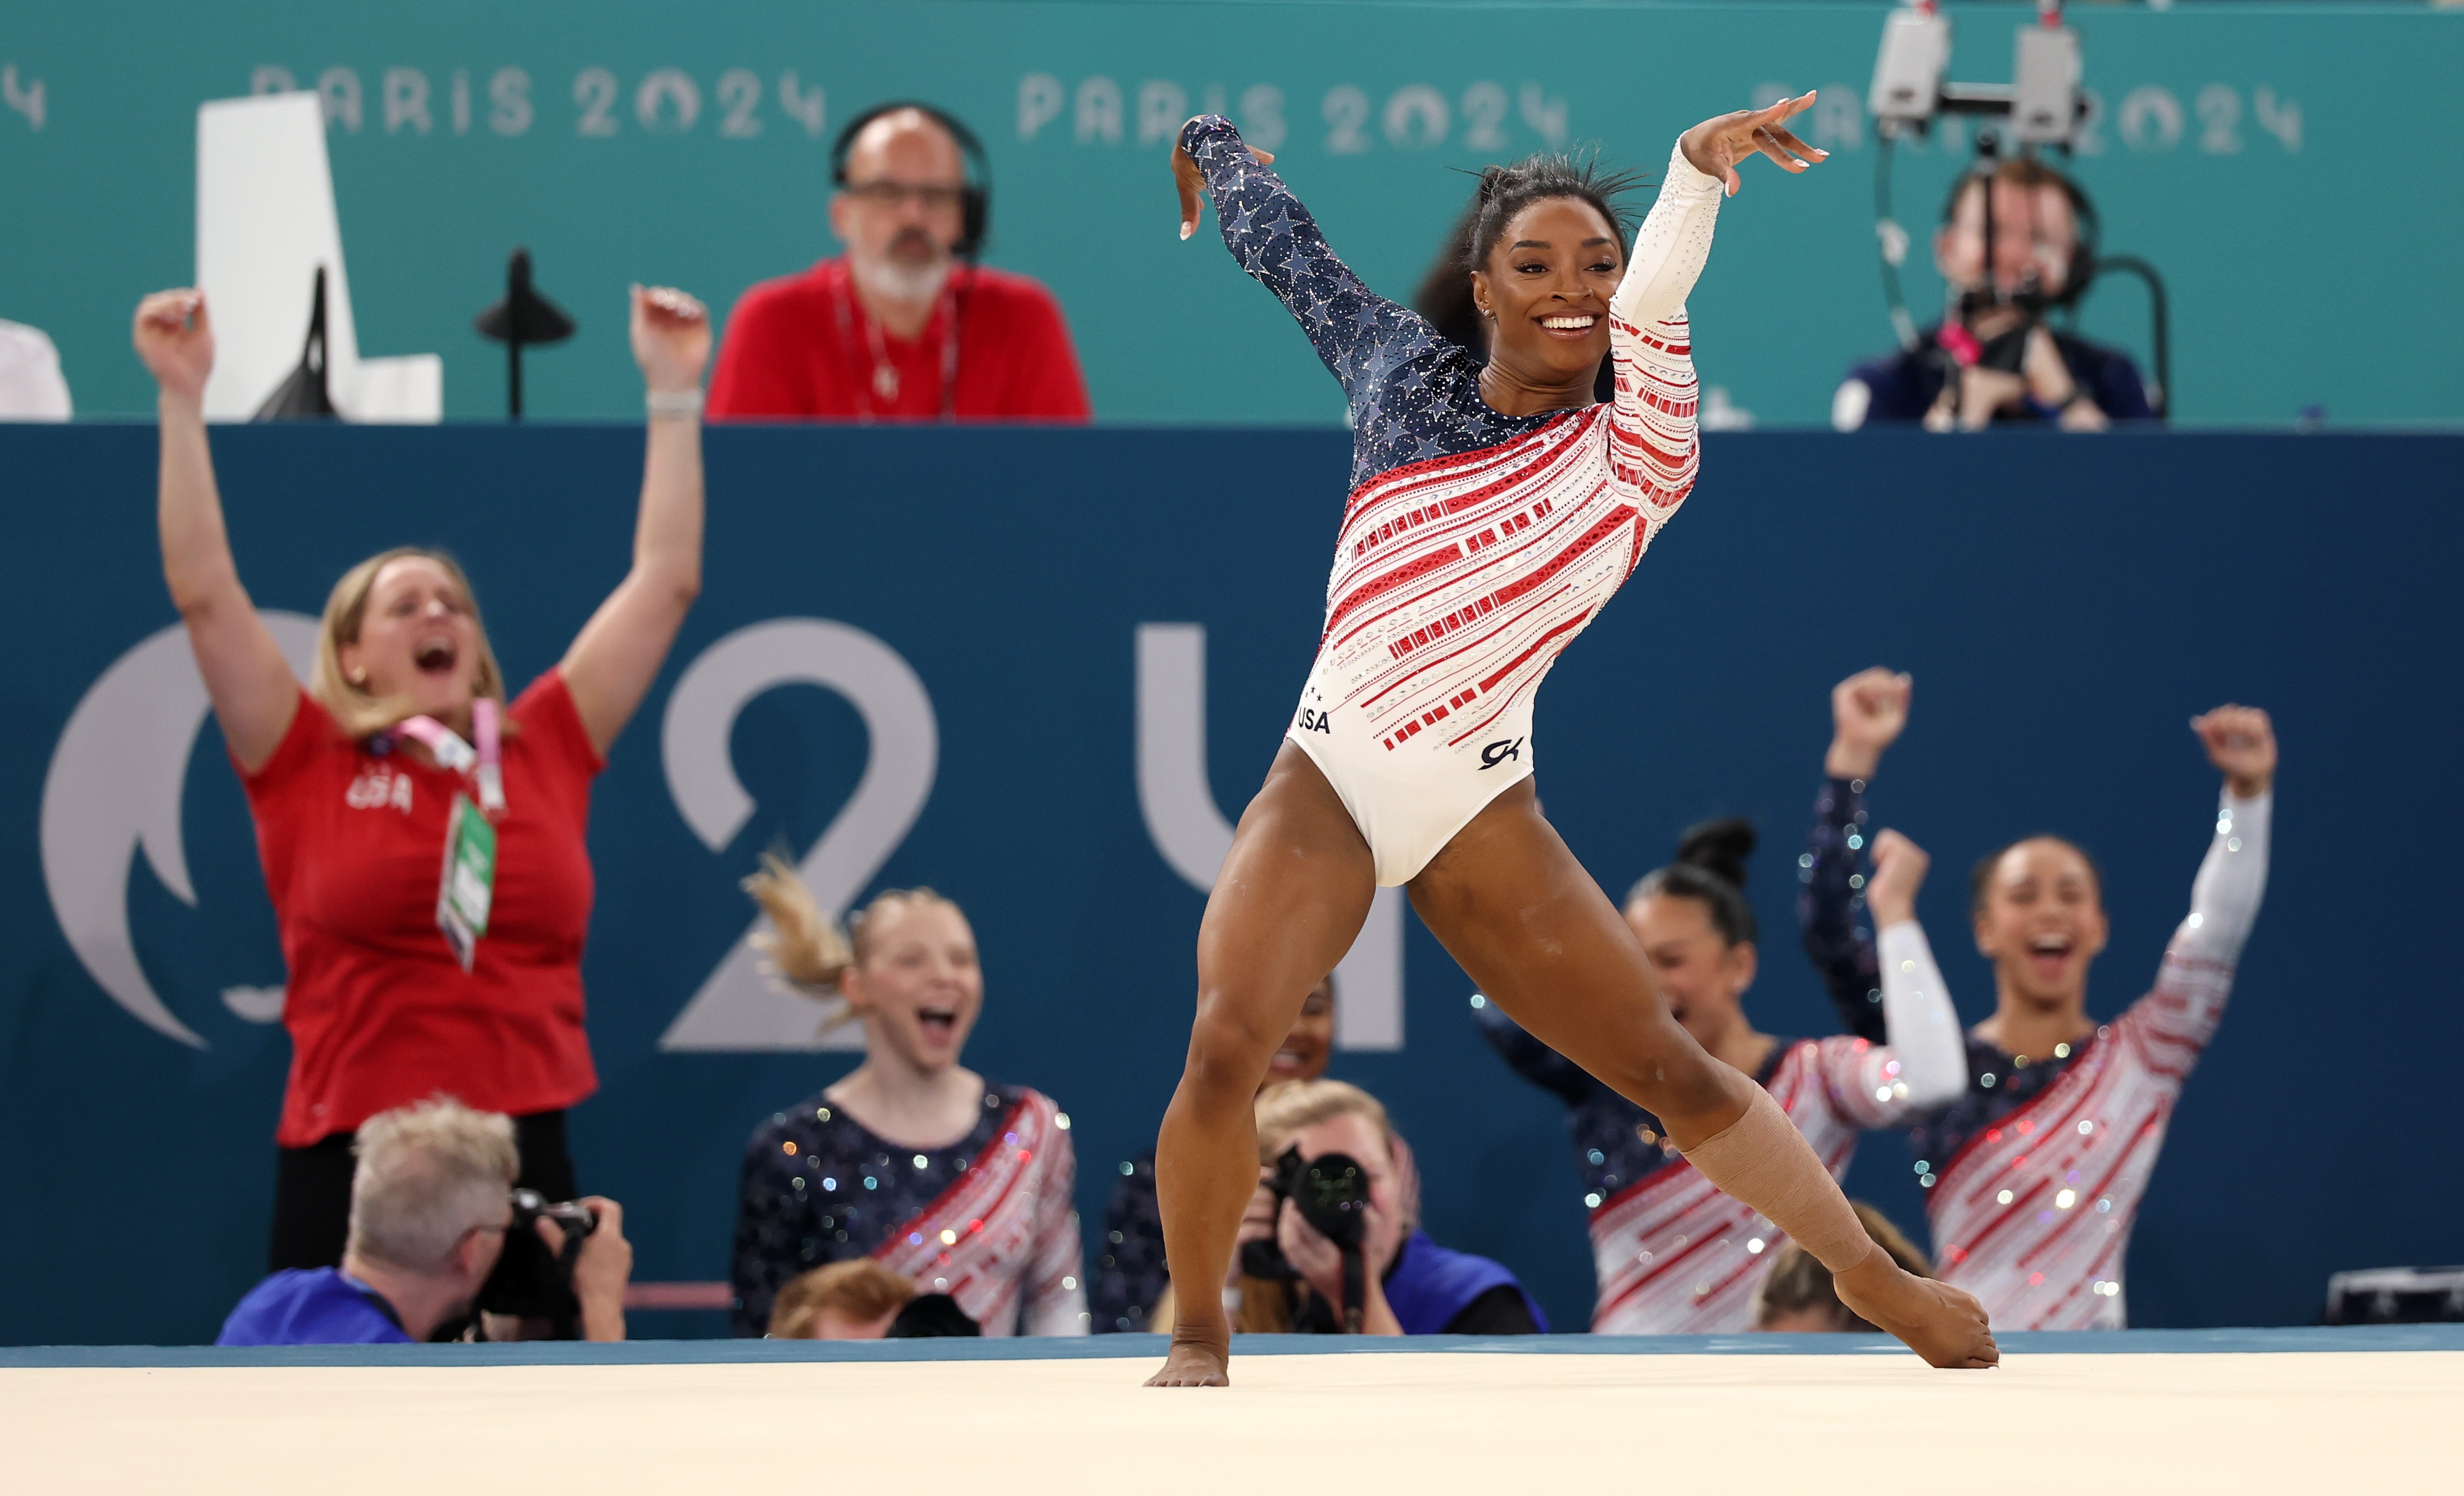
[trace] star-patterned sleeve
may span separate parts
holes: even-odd
[[[1225,245],[1240,266],[1282,299],[1356,407],[1367,398],[1375,383],[1404,361],[1446,344],[1418,313],[1375,295],[1333,252],[1308,209],[1270,168],[1257,161],[1228,120],[1204,115],[1185,124],[1179,143],[1204,173]]]
[[[1526,1081],[1556,1095],[1570,1106],[1585,1105],[1596,1099],[1608,1089],[1590,1073],[1527,1031],[1494,1003],[1484,1001],[1474,1011],[1474,1020],[1484,1041]]]
[[[1817,796],[1806,852],[1800,859],[1799,926],[1803,948],[1819,973],[1845,1030],[1876,1044],[1886,1040],[1881,972],[1861,891],[1864,880],[1862,856],[1867,816],[1862,798],[1864,781],[1831,778]]]

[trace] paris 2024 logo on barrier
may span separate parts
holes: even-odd
[[[187,766],[211,706],[181,625],[148,636],[107,668],[77,704],[56,744],[42,795],[40,842],[46,888],[62,932],[86,971],[112,1001],[157,1034],[202,1050],[209,1043],[162,999],[141,962],[129,916],[128,881],[137,850],[174,897],[197,907],[184,843],[182,796]],[[798,864],[821,907],[841,913],[854,905],[911,830],[931,794],[940,759],[936,715],[925,685],[896,649],[866,631],[832,620],[783,617],[747,626],[717,640],[687,666],[668,698],[660,735],[665,780],[680,817],[714,853],[723,853],[756,810],[730,759],[731,733],[745,706],[774,688],[812,684],[841,694],[857,710],[869,736],[868,760],[853,794]],[[1205,634],[1197,624],[1145,624],[1136,627],[1137,796],[1145,826],[1164,861],[1199,891],[1209,889],[1232,836],[1209,786],[1205,765]],[[781,990],[764,973],[754,941],[764,926],[757,917],[683,1003],[658,1042],[662,1050],[766,1051],[860,1047],[860,1033],[821,1028],[811,1001]],[[1366,928],[1340,968],[1339,1046],[1393,1050],[1402,1045],[1402,891],[1380,890]],[[296,672],[305,678],[316,650],[317,619],[270,609],[263,616]],[[282,988],[233,985],[220,991],[226,1008],[250,1023],[279,1020]]]

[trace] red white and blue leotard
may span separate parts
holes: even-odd
[[[2190,911],[2168,942],[2153,989],[2076,1049],[2066,1044],[2034,1065],[1971,1038],[1972,1085],[1964,1095],[1910,1133],[1927,1158],[1928,1213],[1943,1279],[1976,1295],[1998,1330],[2118,1330],[2127,1323],[2123,1273],[2130,1234],[2184,1083],[2221,1020],[2240,954],[2263,898],[2269,861],[2272,792],[2245,802],[2226,793],[2220,803],[2211,847],[2194,880]],[[1911,920],[1881,930],[1878,944],[1886,1003],[1905,985],[1945,990],[1923,930]]]
[[[1283,299],[1347,392],[1356,435],[1352,493],[1339,534],[1320,649],[1287,737],[1313,759],[1371,845],[1379,886],[1405,884],[1490,800],[1532,773],[1531,716],[1537,688],[1558,653],[1595,616],[1692,487],[1697,468],[1696,389],[1683,300],[1705,261],[1723,187],[1674,153],[1659,199],[1639,232],[1609,314],[1617,399],[1586,408],[1511,417],[1490,408],[1479,394],[1479,362],[1410,310],[1376,297],[1334,255],[1305,208],[1218,116],[1185,125],[1180,143],[1205,172],[1226,244],[1243,267]]]

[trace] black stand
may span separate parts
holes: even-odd
[[[315,271],[311,315],[300,362],[294,371],[268,396],[252,417],[256,422],[294,420],[331,420],[339,413],[330,397],[328,375],[326,276],[321,265]]]
[[[517,421],[522,417],[522,349],[525,344],[545,345],[562,341],[573,334],[576,324],[566,313],[533,289],[531,261],[526,248],[515,248],[508,261],[505,297],[477,316],[473,326],[485,338],[506,343],[508,356],[508,419]]]
[[[1361,1244],[1354,1243],[1341,1246],[1343,1287],[1343,1317],[1344,1332],[1348,1334],[1363,1333],[1365,1285],[1365,1267]]]

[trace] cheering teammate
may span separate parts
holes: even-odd
[[[1351,946],[1378,886],[1407,885],[1418,912],[1482,989],[1530,1032],[1658,1116],[1689,1163],[1833,1267],[1844,1302],[1941,1366],[1988,1365],[1997,1353],[1974,1300],[1907,1274],[1876,1249],[1818,1158],[1765,1090],[1707,1054],[1668,1014],[1636,937],[1541,815],[1532,786],[1532,697],[1555,655],[1608,600],[1692,485],[1697,462],[1694,377],[1683,300],[1706,257],[1723,187],[1738,189],[1737,163],[1759,152],[1794,173],[1822,158],[1784,126],[1811,96],[1704,121],[1678,142],[1659,201],[1625,257],[1613,181],[1558,158],[1485,171],[1467,269],[1490,341],[1485,366],[1408,310],[1375,297],[1331,251],[1306,209],[1222,118],[1191,120],[1173,153],[1185,239],[1211,193],[1226,244],[1245,270],[1283,299],[1346,389],[1356,433],[1353,491],[1341,524],[1321,648],[1282,750],[1236,831],[1199,935],[1199,991],[1188,1062],[1159,1134],[1157,1175],[1177,1313],[1171,1353],[1152,1385],[1223,1385],[1230,1333],[1218,1292],[1257,1176],[1251,1097],[1306,995]],[[1601,358],[1615,356],[1617,400],[1594,406],[1591,389]]]
[[[2087,967],[2107,942],[2099,871],[2076,846],[2047,835],[2015,842],[1979,863],[1971,882],[1976,946],[1995,967],[1996,1013],[1969,1032],[1969,1085],[1956,1101],[1911,1131],[1942,1276],[1978,1296],[1997,1324],[2033,1331],[2122,1328],[2125,1319],[2122,1277],[2129,1232],[2185,1078],[2215,1028],[2265,889],[2277,746],[2265,712],[2227,705],[2191,721],[2225,783],[2211,844],[2193,883],[2191,908],[2168,945],[2152,990],[2108,1024],[2085,1015]],[[1859,940],[1849,892],[1865,783],[1905,715],[1907,678],[1871,671],[1842,685],[1843,694],[1862,687],[1882,726],[1835,741],[1815,830],[1815,857],[1803,908],[1809,952],[1878,960],[1886,1008],[1909,990],[1946,990],[1913,910],[1924,856],[1903,844],[1867,891],[1879,951]]]

